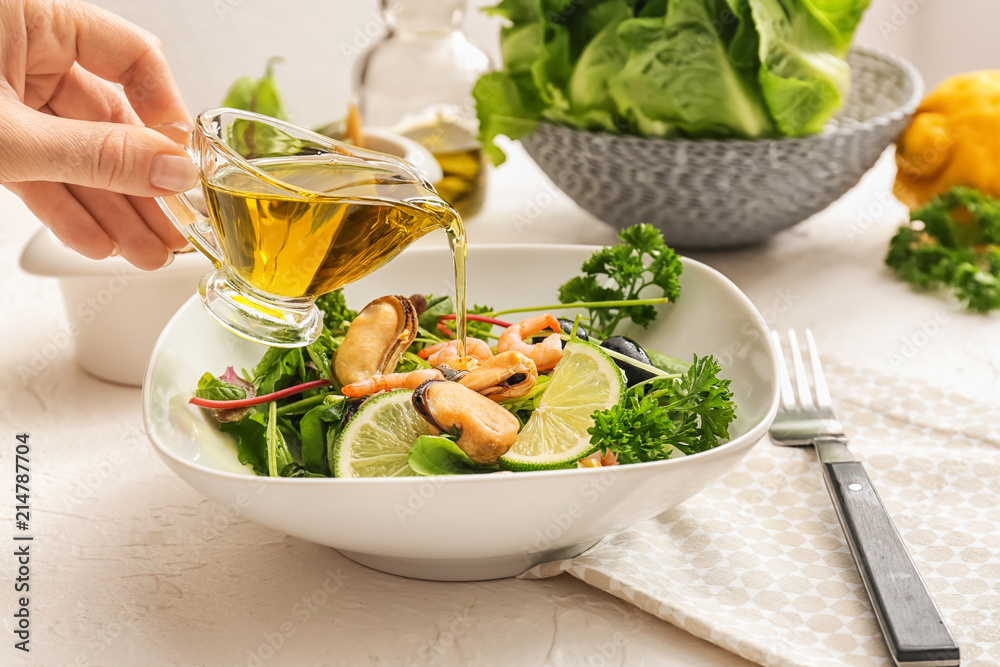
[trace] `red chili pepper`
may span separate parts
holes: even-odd
[[[505,328],[512,326],[512,324],[508,322],[486,316],[474,314],[467,314],[467,319],[469,320],[487,323]],[[451,320],[455,320],[457,316],[454,314],[448,314],[441,317],[439,321]]]
[[[188,402],[201,407],[213,409],[225,409],[249,407],[283,398],[315,388],[330,385],[330,380],[322,379],[301,384],[271,393],[250,398],[225,401],[204,399],[193,397]]]
[[[441,321],[439,321],[436,326],[437,330],[444,334],[448,338],[454,338],[456,333]]]

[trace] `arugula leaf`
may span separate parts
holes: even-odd
[[[316,305],[323,314],[324,325],[330,336],[336,338],[345,335],[350,324],[357,315],[357,311],[352,310],[347,307],[345,298],[342,289],[338,289],[316,298]]]
[[[331,382],[337,382],[332,367],[332,361],[335,353],[339,345],[332,337],[328,329],[324,327],[316,341],[308,345],[305,349],[307,354],[312,362],[316,367],[322,377],[331,380]]]
[[[474,463],[457,445],[452,437],[441,435],[434,436],[428,435],[419,436],[410,451],[408,457],[409,466],[418,474],[427,476],[442,475],[476,474],[495,471],[499,466],[481,466]]]
[[[278,426],[278,419],[276,413],[277,406],[276,402],[271,402],[268,418],[266,424],[265,439],[267,458],[267,467],[268,475],[274,477],[280,476],[281,471],[294,462],[292,455]]]
[[[680,291],[679,278],[683,268],[678,256],[665,243],[661,233],[651,225],[641,223],[622,230],[619,234],[622,243],[596,251],[581,267],[583,275],[574,277],[559,287],[559,300],[563,303],[613,301],[639,299],[642,292],[650,287],[657,287],[669,301],[676,301]],[[627,318],[639,326],[646,327],[658,317],[655,306],[648,304],[607,307],[588,307],[592,325],[596,333],[605,338],[613,335],[620,322]]]
[[[426,330],[433,332],[437,331],[436,326],[441,317],[456,312],[451,297],[444,296],[436,297],[432,295],[426,295],[427,307],[418,319],[419,326]]]
[[[249,415],[239,422],[221,423],[219,428],[221,432],[231,434],[237,438],[237,453],[240,463],[251,466],[257,475],[268,476],[267,451],[265,436],[266,428],[264,414],[257,412]]]
[[[645,351],[650,359],[652,365],[659,369],[672,374],[685,373],[691,367],[689,363],[652,349],[646,348]]]
[[[327,397],[322,404],[306,412],[299,422],[299,430],[301,434],[303,465],[307,471],[325,476],[331,476],[327,455],[327,443],[329,439],[329,432],[334,432],[333,439],[340,431],[340,425],[343,420],[347,404],[347,400],[333,400],[333,397]]]
[[[969,188],[957,187],[933,200],[924,207],[912,212],[910,224],[901,226],[890,242],[885,262],[899,278],[921,289],[932,290],[947,287],[970,310],[983,313],[1000,309],[1000,201]]]
[[[735,418],[734,405],[729,387],[731,381],[717,377],[721,370],[714,357],[695,357],[687,372],[675,377],[658,379],[629,389],[619,404],[593,414],[594,426],[590,428],[591,442],[600,449],[617,453],[619,462],[623,464],[669,459],[675,449],[685,454],[692,454],[716,447],[730,437],[728,427]]]
[[[195,395],[199,398],[210,400],[238,400],[246,398],[246,390],[240,387],[213,376],[210,372],[207,372],[199,379]]]
[[[253,370],[253,381],[259,395],[272,393],[278,389],[305,381],[306,373],[302,348],[285,348],[269,347]]]

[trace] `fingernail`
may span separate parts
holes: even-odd
[[[199,173],[197,168],[191,160],[185,157],[168,154],[158,154],[152,159],[149,178],[151,186],[174,192],[183,192],[197,186],[199,179]]]
[[[165,262],[160,268],[165,268],[169,266],[173,263],[174,259],[174,253],[169,251],[168,250],[167,258]]]
[[[113,248],[110,254],[109,253],[109,257],[114,257],[119,255],[121,251],[121,250],[118,244],[114,242],[113,247]]]

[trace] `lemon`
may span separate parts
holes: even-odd
[[[561,360],[555,367],[538,407],[520,432],[514,445],[501,459],[501,466],[516,471],[562,468],[593,452],[596,447],[590,443],[590,436],[586,430],[595,424],[591,416],[595,411],[607,409],[620,401],[625,389],[622,373],[614,361],[597,346],[583,341],[571,341],[566,346]]]
[[[411,399],[413,392],[409,390],[395,390],[376,396],[365,403],[349,421],[330,453],[330,467],[336,477],[397,477],[418,475],[408,465],[408,454],[413,444],[419,436],[432,433],[429,425],[412,406]]]

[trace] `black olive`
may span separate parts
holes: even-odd
[[[425,296],[421,294],[414,294],[409,297],[409,301],[413,304],[417,317],[421,316],[426,310],[428,306],[427,300]]]
[[[600,346],[647,365],[652,365],[650,359],[642,347],[632,339],[622,336],[613,336],[605,339]],[[614,358],[615,363],[623,370],[629,387],[654,377],[655,374],[621,360]]]
[[[574,321],[566,318],[557,318],[561,326],[562,332],[570,336]],[[578,325],[576,332],[577,338],[584,341],[589,341],[589,337],[582,325]],[[532,336],[529,342],[533,344],[541,343],[551,333],[545,333]],[[565,347],[566,341],[564,340],[561,345]]]
[[[364,396],[360,397],[346,399],[347,401],[341,424],[342,427],[346,426],[350,419],[355,415],[358,410],[371,396]]]

